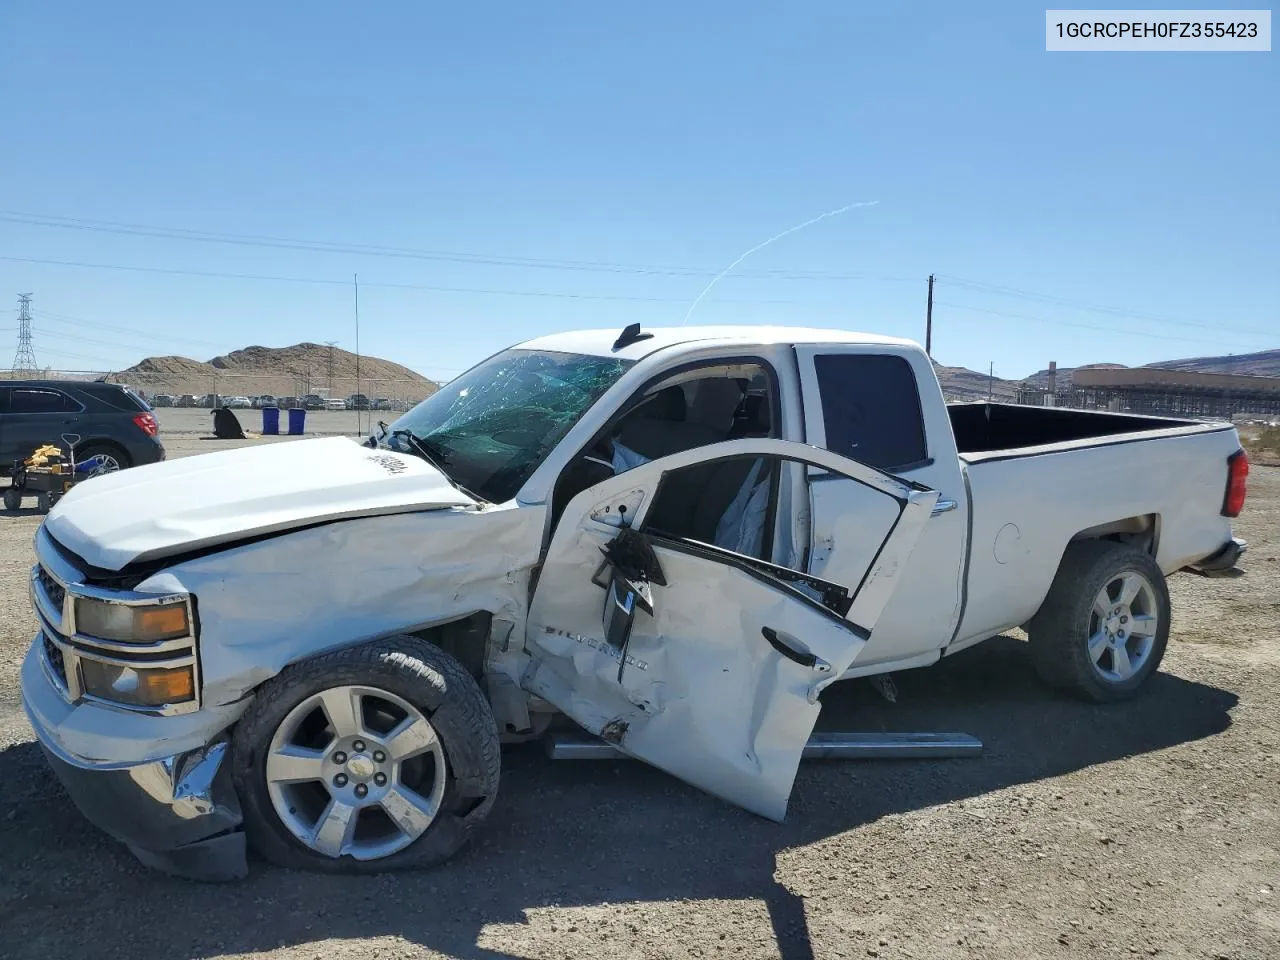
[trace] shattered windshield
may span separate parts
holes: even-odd
[[[456,484],[488,502],[503,502],[512,498],[578,419],[635,361],[546,351],[512,349],[499,353],[442,386],[440,390],[393,422],[381,442],[393,449],[430,459]]]

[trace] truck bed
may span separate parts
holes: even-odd
[[[1196,421],[1081,410],[986,402],[948,404],[947,408],[959,453],[963,455],[1007,451],[1116,436],[1174,430],[1203,425]]]

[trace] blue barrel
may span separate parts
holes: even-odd
[[[264,407],[262,410],[262,433],[265,435],[278,435],[279,431],[279,409],[272,407]]]
[[[288,412],[288,433],[291,435],[302,435],[304,431],[306,410],[298,408],[291,408]]]

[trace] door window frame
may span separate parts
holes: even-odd
[[[558,489],[564,475],[603,440],[616,430],[619,423],[643,403],[645,394],[654,386],[674,376],[696,370],[738,364],[754,364],[764,371],[769,387],[770,439],[783,439],[781,388],[780,378],[773,363],[761,355],[747,354],[731,354],[727,355],[687,361],[662,370],[650,376],[640,383],[598,430],[567,459],[551,488],[549,500],[550,516],[545,528],[540,555],[544,558],[565,509],[572,498],[559,502]]]

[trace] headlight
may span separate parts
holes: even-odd
[[[102,639],[126,642],[153,642],[188,636],[190,631],[186,602],[135,606],[101,601],[84,597],[76,599],[75,618],[77,632]]]
[[[194,672],[191,666],[172,668],[147,668],[116,665],[85,658],[80,661],[81,676],[84,692],[92,696],[128,705],[157,707],[191,701],[195,696]]]

